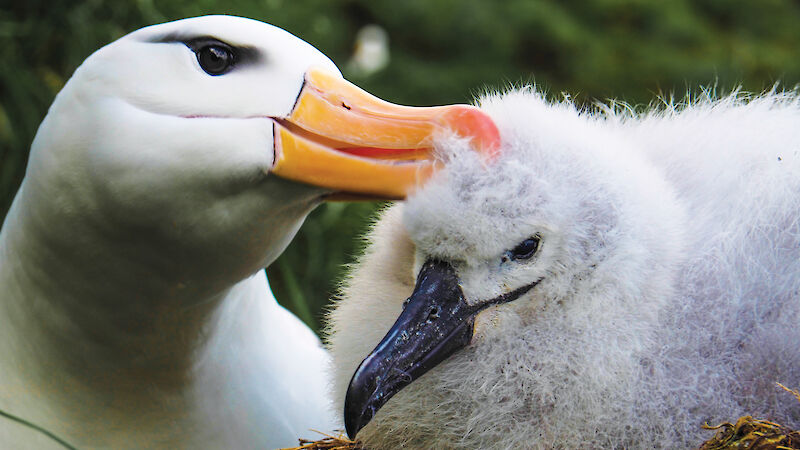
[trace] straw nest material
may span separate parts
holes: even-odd
[[[295,447],[280,449],[281,450],[368,450],[358,442],[348,438],[341,432],[335,436],[314,430],[312,430],[324,436],[321,440],[313,441],[301,438],[299,440],[299,446]]]
[[[770,421],[754,419],[750,416],[743,416],[735,424],[725,423],[715,426],[704,426],[705,429],[718,430],[715,436],[701,446],[699,450],[723,450],[736,449],[759,450],[779,450],[800,449],[800,433]],[[778,383],[781,388],[791,393],[800,401],[800,390],[791,390]]]
[[[735,424],[725,423],[713,427],[706,425],[705,429],[719,430],[715,436],[701,446],[699,450],[720,450],[737,449],[760,450],[777,450],[800,449],[800,433],[779,425],[770,421],[754,419],[750,416],[743,416]]]
[[[767,420],[754,419],[750,416],[745,416],[738,419],[734,425],[728,422],[716,426],[704,425],[704,429],[717,430],[715,436],[701,445],[698,450],[787,450],[800,449],[800,431],[796,431]],[[319,432],[325,438],[315,441],[299,438],[299,446],[281,450],[368,450],[357,441],[350,440],[342,432],[335,436]],[[778,383],[781,388],[791,393],[800,401],[800,390],[791,390]]]

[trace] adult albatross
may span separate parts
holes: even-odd
[[[0,409],[43,427],[79,448],[267,448],[289,445],[310,428],[329,430],[337,423],[325,408],[327,356],[311,331],[274,301],[262,270],[282,252],[309,211],[329,194],[340,193],[399,199],[431,171],[427,148],[432,134],[451,133],[472,138],[480,149],[491,152],[497,145],[497,132],[489,118],[470,106],[411,108],[384,103],[345,82],[332,62],[311,46],[280,29],[253,20],[224,16],[208,16],[149,27],[135,32],[97,51],[81,65],[54,101],[33,142],[26,176],[4,223],[0,237]],[[16,423],[0,420],[1,446],[44,448],[41,439]]]
[[[800,387],[800,98],[796,92],[708,99],[639,115],[602,111],[582,111],[566,103],[548,103],[536,92],[524,91],[485,99],[481,107],[495,120],[502,137],[501,152],[489,169],[457,139],[439,142],[449,164],[405,202],[389,210],[376,226],[332,316],[332,342],[338,399],[344,410],[348,433],[363,440],[368,448],[694,448],[711,435],[700,426],[752,415],[800,427],[800,404],[775,384]]]

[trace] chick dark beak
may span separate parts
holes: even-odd
[[[439,261],[427,261],[418,276],[414,292],[405,303],[404,310],[387,334],[372,352],[361,363],[352,378],[346,394],[344,415],[347,434],[352,438],[369,422],[377,411],[395,394],[455,352],[469,344],[473,334],[474,318],[480,307],[467,305],[459,284],[459,280],[454,270],[449,264]]]
[[[391,397],[456,352],[470,344],[473,337],[475,318],[479,312],[493,305],[510,302],[519,298],[539,283],[541,279],[507,292],[492,299],[468,304],[460,286],[460,281],[453,267],[445,261],[429,260],[423,266],[418,275],[414,291],[404,304],[404,309],[390,330],[377,346],[361,363],[352,377],[345,397],[344,416],[347,434],[352,439],[365,426]]]

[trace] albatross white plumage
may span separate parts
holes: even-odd
[[[502,136],[501,157],[491,166],[465,151],[462,140],[442,140],[439,146],[449,165],[405,203],[387,210],[369,237],[371,244],[353,271],[330,318],[338,403],[345,406],[347,429],[373,448],[694,448],[711,435],[700,426],[749,414],[800,427],[800,404],[774,384],[800,387],[800,99],[795,92],[751,97],[739,94],[716,100],[708,98],[641,114],[604,110],[582,111],[567,103],[549,103],[531,89],[483,99],[482,107],[494,119]]]
[[[431,171],[430,136],[447,130],[476,139],[487,152],[497,147],[497,131],[485,115],[468,105],[410,109],[380,101],[344,81],[333,63],[316,49],[284,31],[261,22],[228,16],[207,16],[144,28],[100,49],[81,65],[53,103],[34,140],[25,178],[0,233],[0,409],[45,428],[78,448],[271,448],[291,445],[311,428],[330,430],[338,423],[325,404],[328,397],[327,354],[308,327],[274,302],[263,269],[283,251],[308,212],[328,195],[337,193],[400,198]],[[42,448],[41,437],[14,422],[0,420],[0,442],[4,448]]]

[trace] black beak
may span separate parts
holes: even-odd
[[[358,431],[369,422],[377,411],[396,393],[471,341],[476,307],[471,307],[466,303],[455,271],[449,264],[439,261],[427,261],[418,275],[414,292],[406,301],[402,313],[387,334],[377,346],[363,361],[353,375],[345,399],[345,425],[348,436],[354,438]]]
[[[446,262],[432,260],[425,263],[419,273],[414,291],[404,304],[404,309],[395,323],[377,346],[362,362],[353,375],[346,394],[344,410],[345,425],[348,436],[352,438],[370,421],[378,410],[395,394],[460,349],[467,346],[472,341],[475,315],[490,305],[514,300],[532,288],[538,281],[503,295],[493,300],[472,305],[467,304],[454,269]]]

